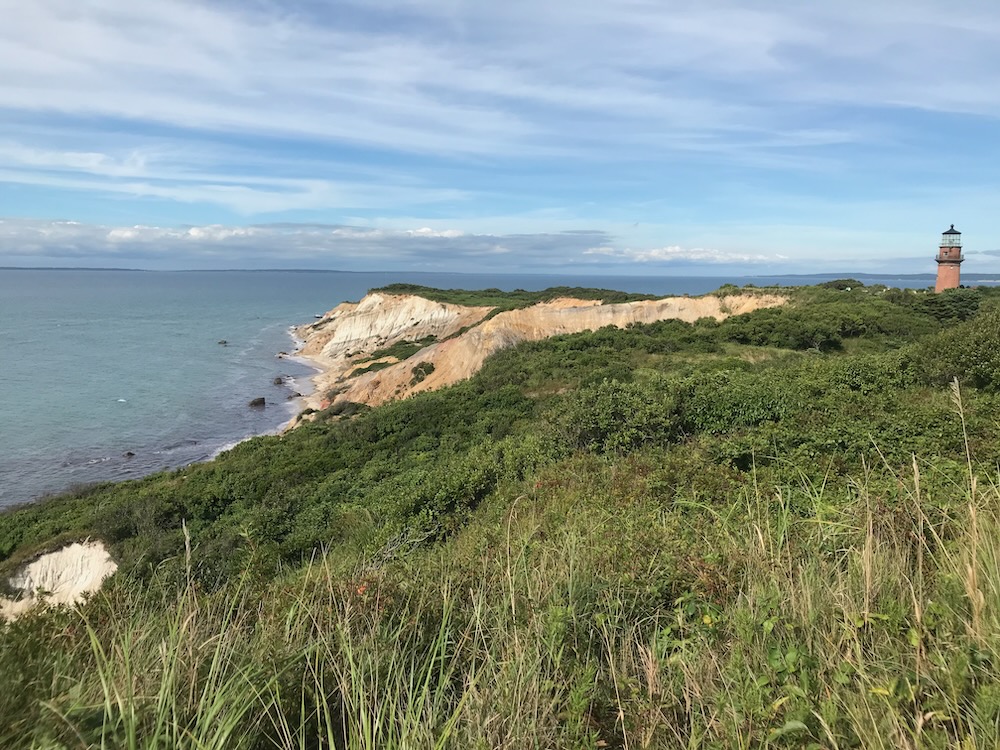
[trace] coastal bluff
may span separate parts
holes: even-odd
[[[343,302],[313,323],[296,328],[295,334],[303,342],[298,354],[315,364],[320,371],[314,378],[315,392],[305,400],[307,408],[323,409],[337,403],[354,402],[374,406],[421,392],[441,388],[473,376],[491,354],[520,343],[611,326],[622,328],[634,323],[651,323],[672,318],[691,323],[706,316],[718,320],[763,308],[784,305],[788,298],[776,294],[747,292],[722,296],[676,297],[611,304],[562,296],[522,308],[495,313],[495,308],[466,306],[433,301],[417,295],[376,292],[367,295],[358,303]]]

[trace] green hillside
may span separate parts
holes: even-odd
[[[257,437],[207,463],[126,483],[93,487],[0,515],[1,571],[68,540],[92,537],[107,542],[121,567],[102,592],[80,609],[42,612],[0,627],[0,748],[32,748],[990,748],[1000,746],[1000,293],[987,289],[931,294],[864,286],[853,282],[787,290],[789,305],[717,321],[670,321],[552,338],[499,353],[470,381],[376,408],[338,409],[281,437]],[[439,297],[517,307],[522,297],[450,290]],[[621,301],[617,294],[593,290],[592,298]]]

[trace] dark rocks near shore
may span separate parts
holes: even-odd
[[[273,379],[273,384],[277,386],[283,385],[285,382],[285,377],[283,376],[278,376]]]
[[[248,405],[250,408],[261,409],[266,406],[266,401],[264,397],[258,397],[251,400]]]

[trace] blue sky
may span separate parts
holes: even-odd
[[[953,222],[964,232],[967,272],[1000,272],[1000,12],[994,0],[839,0],[835,3],[781,1],[471,0],[216,0],[0,0],[0,265],[172,268],[265,267],[716,275],[821,272],[931,272],[939,233]]]

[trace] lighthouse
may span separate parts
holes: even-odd
[[[938,265],[937,278],[934,292],[940,293],[944,290],[958,288],[960,284],[960,265],[964,259],[961,253],[961,234],[952,224],[949,229],[943,232],[936,261]]]

